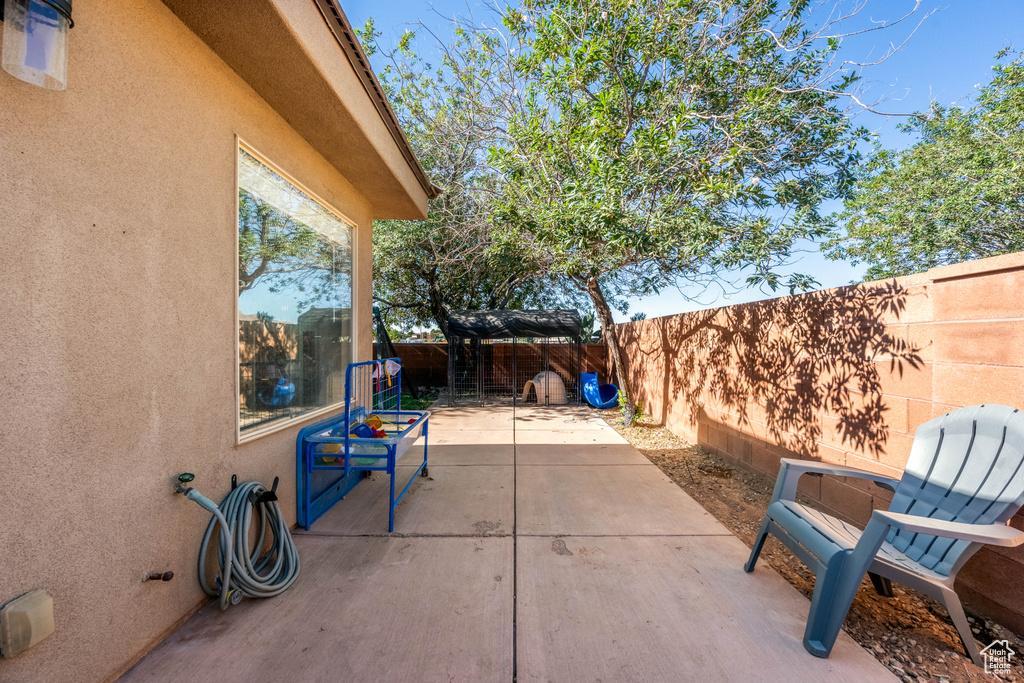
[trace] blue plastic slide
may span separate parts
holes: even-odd
[[[603,409],[611,408],[617,406],[618,390],[617,385],[611,384],[598,384],[598,377],[597,373],[582,373],[581,377],[583,385],[583,394],[586,401],[592,406],[596,408]]]

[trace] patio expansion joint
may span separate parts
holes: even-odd
[[[518,464],[516,438],[516,423],[515,419],[516,403],[513,399],[513,424],[512,435],[513,469],[512,504],[513,505],[512,524],[512,618],[512,683],[516,683],[518,679],[518,542],[517,511],[518,495],[517,486]]]
[[[626,463],[525,463],[516,466],[521,467],[585,467],[589,468],[594,467],[658,467],[652,463],[624,462]],[[534,445],[532,444],[522,444],[525,445]]]
[[[517,534],[518,537],[543,538],[734,538],[735,536],[731,533],[685,533],[675,534],[663,533],[641,534],[625,534],[621,533],[607,534],[555,533],[523,533]]]
[[[488,538],[513,538],[512,532],[477,534],[468,534],[450,533],[446,534],[387,532],[358,534],[354,533],[336,533],[292,530],[294,535],[304,537],[339,538],[386,538],[397,539],[420,538],[469,538],[473,539]]]
[[[431,464],[429,468],[461,468],[484,467],[512,467],[515,465],[499,463],[445,463],[441,464]]]

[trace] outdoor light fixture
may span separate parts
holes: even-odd
[[[0,10],[0,18],[3,22],[2,65],[3,69],[20,80],[48,89],[65,90],[67,82],[67,32],[74,24],[72,17],[72,0],[3,0]]]

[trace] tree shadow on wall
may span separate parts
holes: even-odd
[[[861,285],[657,319],[620,327],[622,347],[630,349],[626,365],[635,387],[643,387],[640,370],[662,368],[662,424],[667,418],[669,405],[682,405],[694,422],[704,409],[717,409],[736,415],[740,428],[762,423],[766,439],[805,457],[815,454],[823,433],[822,414],[833,417],[843,444],[877,457],[886,451],[887,427],[881,368],[899,375],[922,367],[921,349],[897,334],[894,325],[904,313],[909,292],[893,281],[870,285]]]

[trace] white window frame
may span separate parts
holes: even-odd
[[[282,421],[266,427],[254,429],[243,434],[241,430],[240,401],[240,352],[238,339],[240,320],[238,269],[239,250],[238,245],[240,151],[244,150],[350,226],[352,233],[351,295],[352,303],[352,339],[349,362],[356,362],[359,353],[358,324],[360,310],[358,292],[359,232],[357,224],[290,174],[274,163],[250,144],[236,136],[234,192],[235,201],[234,224],[234,259],[232,272],[235,284],[234,289],[234,400],[235,444],[240,445],[284,430],[291,429],[329,413],[339,410],[345,404],[343,400]]]

